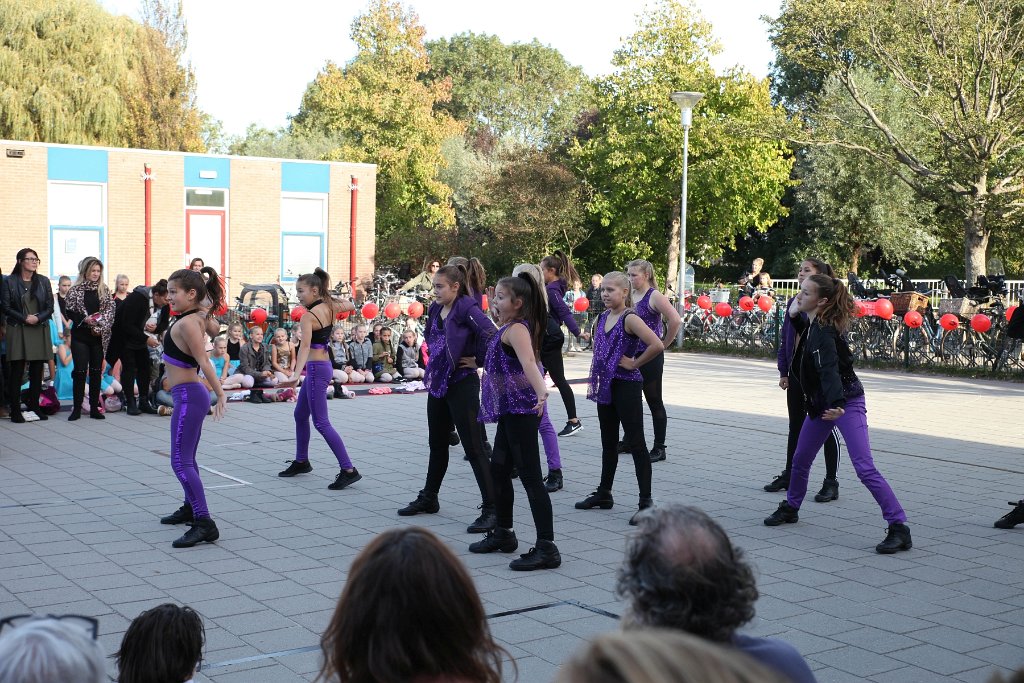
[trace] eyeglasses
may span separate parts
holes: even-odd
[[[0,634],[3,634],[5,628],[14,629],[24,625],[32,621],[46,618],[58,620],[74,624],[78,626],[91,636],[92,640],[97,640],[98,634],[98,619],[89,616],[68,614],[62,615],[42,615],[22,614],[0,619]]]
[[[40,259],[36,257],[26,257],[22,259],[22,260],[26,262],[36,262],[36,263],[40,262]]]

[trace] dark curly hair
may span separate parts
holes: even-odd
[[[758,597],[755,578],[740,549],[734,547],[723,529],[705,513],[694,507],[675,504],[649,510],[639,518],[639,532],[627,544],[626,557],[618,575],[616,593],[630,603],[624,621],[627,626],[676,628],[715,642],[729,642],[735,631],[755,617],[754,605]]]

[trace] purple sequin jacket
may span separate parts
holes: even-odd
[[[628,370],[618,365],[623,356],[635,358],[640,354],[639,349],[640,339],[626,332],[624,325],[627,316],[636,314],[632,311],[628,310],[623,313],[610,332],[605,332],[605,323],[611,311],[606,311],[599,316],[593,331],[593,356],[587,398],[601,404],[611,404],[612,381],[617,379],[621,380],[642,382],[642,375],[638,369]]]
[[[504,414],[532,414],[537,403],[537,396],[515,351],[501,341],[502,335],[511,325],[522,324],[530,331],[527,321],[519,320],[499,328],[489,341],[484,366],[485,372],[482,384],[479,420],[483,422],[495,422]]]
[[[650,300],[655,290],[652,286],[635,306],[635,312],[644,322],[660,339],[664,333],[664,325],[661,313],[651,306]],[[649,347],[645,344],[641,340],[638,347],[638,353],[642,353]]]
[[[435,302],[429,307],[426,334],[429,356],[424,381],[430,394],[435,397],[445,397],[449,385],[455,383],[476,372],[474,368],[459,368],[459,360],[466,356],[476,356],[478,366],[482,367],[487,343],[495,332],[495,326],[471,296],[460,296],[455,300],[446,319],[441,318],[442,304]]]

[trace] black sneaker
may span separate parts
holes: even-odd
[[[825,479],[821,489],[814,497],[815,502],[829,502],[837,500],[839,496],[839,489],[837,479]]]
[[[454,429],[449,434],[449,445],[453,447],[458,445],[462,442],[458,434]]]
[[[629,525],[633,526],[637,526],[640,514],[646,510],[654,506],[653,499],[651,498],[640,498],[637,512],[633,515],[629,521]]]
[[[496,519],[496,515],[493,508],[481,506],[481,515],[472,523],[467,528],[467,533],[473,534],[476,533],[485,533],[493,529],[497,526]]]
[[[577,420],[576,422],[568,421],[563,429],[558,434],[559,437],[576,435],[584,429],[581,421]]]
[[[614,503],[611,491],[604,491],[599,489],[592,493],[585,499],[576,503],[575,506],[576,509],[588,510],[597,507],[604,510],[612,509]]]
[[[328,485],[328,489],[335,490],[341,490],[358,481],[362,478],[361,475],[354,467],[350,472],[341,469],[335,480],[332,484]]]
[[[787,490],[789,485],[790,474],[788,470],[784,470],[781,474],[776,477],[772,482],[764,486],[763,489],[768,492],[777,492],[783,490]]]
[[[764,525],[769,526],[778,526],[785,523],[795,523],[799,520],[798,513],[798,509],[793,507],[786,501],[782,501],[776,511],[768,517],[764,519]]]
[[[274,402],[274,399],[268,396],[262,392],[260,392],[260,401],[265,404]]]
[[[881,554],[893,554],[899,551],[904,551],[912,548],[912,542],[909,528],[906,524],[900,523],[893,523],[888,526],[886,538],[881,543],[876,546],[876,551]]]
[[[529,571],[543,569],[551,569],[559,567],[561,563],[560,553],[554,543],[550,541],[538,540],[537,545],[518,559],[511,562],[508,567],[515,571]]]
[[[210,518],[200,518],[189,523],[190,529],[183,535],[172,543],[173,548],[187,548],[192,547],[201,542],[213,542],[219,539],[219,531],[214,521]]]
[[[486,536],[481,540],[470,544],[469,551],[473,553],[490,553],[497,552],[510,553],[518,550],[518,541],[513,530],[507,529],[500,527],[495,527],[486,533]]]
[[[184,503],[180,508],[170,515],[160,518],[160,524],[173,525],[194,521],[194,517],[192,508],[190,504]]]
[[[555,469],[550,471],[544,481],[546,490],[550,493],[563,489],[563,476],[560,469]]]
[[[398,510],[397,514],[400,516],[411,516],[422,513],[433,514],[439,512],[439,502],[436,494],[421,490],[417,498],[404,508]]]
[[[299,474],[312,472],[312,468],[309,461],[303,461],[293,460],[285,470],[278,473],[278,477],[292,477]]]
[[[657,462],[664,461],[667,459],[666,448],[664,445],[655,445],[650,452],[650,460],[652,464]]]
[[[994,523],[994,528],[1007,529],[1013,529],[1016,525],[1024,523],[1024,500],[1021,500],[1016,503],[1012,502],[1007,503],[1015,508]]]
[[[259,390],[251,390],[249,396],[246,400],[251,403],[256,404],[262,404],[263,393]]]

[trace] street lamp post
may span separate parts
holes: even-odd
[[[676,290],[679,303],[679,313],[683,314],[685,306],[684,294],[686,262],[687,197],[688,157],[688,135],[692,120],[692,109],[703,97],[703,93],[695,92],[673,91],[670,97],[681,109],[681,121],[684,131],[682,186],[680,222],[680,251]],[[685,325],[681,325],[676,340],[677,346],[681,351],[683,343],[685,330]]]

